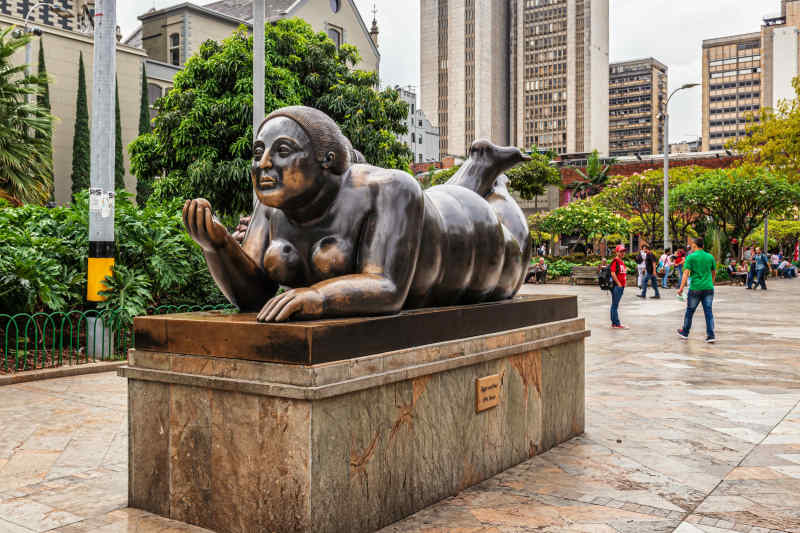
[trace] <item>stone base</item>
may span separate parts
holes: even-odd
[[[129,505],[221,533],[260,532],[368,532],[380,528],[477,483],[584,431],[584,338],[588,336],[583,319],[569,318],[559,321],[327,363],[299,365],[227,357],[131,350],[129,365],[119,372],[129,378]],[[491,375],[500,376],[499,405],[476,413],[476,380]],[[214,318],[207,313],[182,315],[184,332],[195,315],[198,329]],[[252,323],[262,334],[266,325]]]

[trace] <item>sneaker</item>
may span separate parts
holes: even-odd
[[[614,329],[629,329],[627,326],[623,325],[614,325],[612,324],[611,328]]]
[[[678,330],[677,331],[677,335],[683,339],[688,339],[688,334],[681,329],[680,329]]]
[[[706,337],[705,342],[708,343],[715,343],[716,339],[715,337]]]
[[[659,299],[661,298],[660,295],[654,295],[656,296],[651,296],[650,299]]]
[[[644,299],[646,297],[643,295],[639,294],[635,295],[639,298],[640,298]]]

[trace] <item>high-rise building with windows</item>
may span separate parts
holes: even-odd
[[[421,106],[440,131],[440,148],[443,155],[465,155],[473,139],[485,137],[496,143],[528,147],[534,145],[561,153],[599,150],[601,154],[608,154],[608,0],[421,0]]]
[[[667,95],[668,69],[664,64],[653,58],[647,58],[610,64],[609,101],[609,155],[613,157],[663,153],[663,122],[658,118]]]
[[[775,108],[781,100],[795,98],[792,81],[800,72],[800,0],[781,0],[781,13],[765,17],[760,31],[751,33],[707,40],[703,41],[702,62],[703,105],[702,127],[703,150],[723,150],[728,142],[745,136],[748,120],[757,119],[761,108]]]

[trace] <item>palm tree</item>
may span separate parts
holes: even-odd
[[[576,169],[582,178],[581,180],[572,183],[566,186],[574,191],[574,195],[579,198],[587,198],[600,192],[609,180],[608,171],[615,161],[612,157],[604,167],[601,162],[597,150],[594,150],[588,159],[587,163],[586,172]]]
[[[11,63],[11,56],[31,39],[30,35],[16,35],[12,26],[0,31],[0,196],[15,205],[26,203],[44,204],[49,199],[52,182],[52,161],[50,155],[50,137],[52,118],[48,111],[37,103],[33,97],[42,91],[40,80],[35,76],[25,76],[26,65],[15,65]]]

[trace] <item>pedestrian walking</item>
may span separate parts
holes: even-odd
[[[650,250],[648,245],[642,247],[643,258],[642,262],[645,268],[645,274],[643,280],[641,294],[636,295],[640,298],[646,298],[648,283],[651,283],[655,293],[651,298],[654,299],[659,299],[660,297],[658,286],[658,281],[656,273],[656,268],[657,260]]]
[[[662,283],[662,287],[666,289],[669,287],[669,277],[672,267],[672,257],[671,250],[665,250],[660,259],[659,263],[659,267],[657,271],[658,274],[663,275]]]
[[[615,257],[610,266],[610,270],[614,285],[611,290],[612,300],[610,312],[611,324],[612,329],[629,329],[621,324],[618,311],[618,307],[623,295],[627,280],[627,268],[624,262],[625,246],[620,244],[615,249]]]
[[[756,247],[751,266],[752,271],[751,275],[748,279],[747,289],[751,289],[755,280],[756,287],[760,286],[762,290],[767,290],[765,279],[769,271],[770,265],[769,257],[764,252],[763,254],[760,247]]]
[[[683,268],[684,263],[685,259],[685,252],[683,248],[679,248],[676,252],[673,261],[673,267],[676,273],[679,284],[682,278]]]
[[[691,287],[688,293],[687,306],[684,319],[683,327],[677,331],[679,338],[688,339],[692,324],[692,319],[698,305],[702,304],[706,325],[706,343],[712,343],[716,341],[712,308],[714,293],[714,285],[716,274],[716,262],[714,256],[703,250],[703,238],[695,238],[691,241],[691,254],[686,258],[684,272],[677,295],[681,296],[690,276],[692,280]]]
[[[637,264],[637,287],[642,288],[644,279],[646,272],[646,267],[644,261],[647,254],[647,245],[643,245],[640,249],[640,253],[635,256],[635,260]]]

